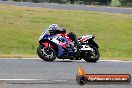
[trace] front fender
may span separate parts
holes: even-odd
[[[50,39],[41,39],[39,42],[40,45],[44,45],[45,47],[49,47],[48,44],[49,42],[51,44],[51,48],[52,46],[55,51],[58,57],[61,57],[63,55],[63,51],[61,46],[59,44],[53,43],[55,42],[48,40]]]

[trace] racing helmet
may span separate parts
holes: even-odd
[[[52,35],[54,35],[56,32],[56,30],[59,30],[59,26],[57,24],[54,24],[50,25],[48,29],[49,29],[49,33]]]

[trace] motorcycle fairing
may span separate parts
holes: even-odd
[[[57,44],[58,50],[57,48],[58,53],[57,51],[58,54],[58,57],[61,57],[63,54],[62,47],[61,46]]]
[[[48,43],[50,43],[50,45],[52,48],[56,48],[57,52],[57,56],[60,57],[63,55],[63,51],[61,50],[63,50],[61,46],[53,42],[48,39],[41,39],[39,42],[40,44],[46,46],[44,47],[49,47]]]

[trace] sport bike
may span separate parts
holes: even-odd
[[[71,40],[71,37],[70,39],[67,33],[59,33],[61,34],[51,35],[53,36],[45,34],[44,34],[42,39],[39,40],[39,45],[37,49],[37,53],[40,58],[46,61],[54,61],[56,58],[61,59],[79,60],[83,59],[88,62],[94,62],[98,61],[100,56],[99,51],[99,47],[97,43],[95,43],[93,39],[95,38],[94,36],[90,35],[83,35],[79,38],[78,39],[78,40],[81,45],[81,46],[82,47],[78,48],[75,42]]]

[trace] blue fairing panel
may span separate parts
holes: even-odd
[[[62,47],[60,45],[56,45],[58,46],[58,50],[57,54],[58,52],[58,57],[61,57],[63,54]]]

